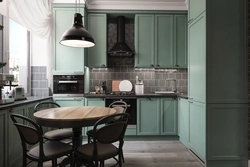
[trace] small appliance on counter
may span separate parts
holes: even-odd
[[[4,104],[13,103],[15,100],[11,95],[11,87],[10,85],[10,90],[9,88],[10,91],[8,91],[6,91],[5,87],[4,87],[6,83],[6,82],[10,82],[10,84],[11,86],[11,82],[14,81],[14,75],[1,73],[0,76],[0,89],[1,87],[0,96],[0,105]]]
[[[17,86],[13,89],[12,94],[13,98],[14,96],[15,101],[21,100],[25,100],[26,99],[25,94],[25,92],[24,87],[20,86]]]
[[[144,94],[144,85],[142,80],[138,79],[138,76],[136,76],[135,90],[135,94]]]

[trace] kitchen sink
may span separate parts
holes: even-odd
[[[155,91],[156,94],[167,94],[176,93],[174,91]]]

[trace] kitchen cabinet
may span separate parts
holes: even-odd
[[[10,117],[10,116],[12,113],[19,114],[26,116],[26,105],[21,105],[23,106],[19,106],[11,108],[8,111],[8,142],[7,146],[8,152],[7,150],[8,156],[8,166],[13,167],[20,167],[20,164],[22,164],[22,151],[21,140],[17,129],[13,123]]]
[[[187,99],[182,98],[178,98],[178,131],[179,139],[186,147],[190,147],[188,146],[189,144],[189,103]]]
[[[136,51],[135,58],[135,67],[160,68],[187,67],[187,24],[187,19],[186,15],[181,15],[159,14],[137,14],[135,17],[135,47]]]
[[[197,102],[191,101],[189,103],[190,108],[189,112],[189,149],[190,149],[198,155],[204,162],[206,155],[206,104]]]
[[[75,7],[75,5],[59,5],[53,4],[53,53],[54,57],[53,62],[53,72],[54,74],[59,73],[84,73],[84,50],[85,49],[81,48],[68,47],[60,44],[59,42],[61,38],[61,37],[65,31],[72,27],[74,19]],[[84,8],[79,8],[81,14],[84,15]],[[83,18],[83,24],[84,22],[84,16]]]
[[[0,113],[0,143],[1,147],[0,152],[0,166],[4,167],[7,166],[8,166],[7,164],[8,154],[7,156],[8,150],[7,152],[8,148],[8,144],[7,146],[8,139],[6,134],[8,129],[8,111],[6,110],[1,110]]]
[[[103,106],[104,108],[105,104],[105,98],[85,98],[85,106]]]
[[[235,1],[231,1],[226,5],[221,1],[213,0],[205,1],[204,6],[205,9],[197,9],[198,0],[189,0],[189,17],[195,13],[197,13],[193,20],[188,24],[188,91],[190,120],[189,129],[189,148],[199,157],[205,162],[206,167],[224,166],[239,167],[237,166],[248,167],[247,136],[247,125],[248,89],[248,69],[247,65],[248,59],[248,51],[246,43],[247,39],[247,17],[246,13],[247,9],[247,2],[243,0]],[[242,138],[239,136],[246,136]]]
[[[52,98],[54,99],[54,103],[55,102],[61,106],[61,107],[76,106],[84,106],[84,98],[82,97],[63,97],[61,98]]]
[[[190,24],[195,19],[200,15],[200,14],[206,10],[206,0],[189,0],[188,3],[189,10],[188,15],[188,20]]]
[[[177,135],[177,104],[175,99],[171,98],[137,98],[137,135]]]
[[[95,46],[90,48],[88,48],[87,65],[89,67],[107,67],[107,14],[88,14],[88,29],[89,33],[93,36],[95,42]]]

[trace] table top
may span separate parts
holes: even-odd
[[[117,111],[113,108],[104,107],[92,106],[70,106],[72,107],[67,107],[53,108],[42,110],[35,113],[34,112],[34,116],[38,124],[44,126],[50,127],[67,128],[76,128],[81,127],[90,126],[94,125],[95,122],[101,118],[115,113]]]

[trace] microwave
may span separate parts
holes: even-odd
[[[73,74],[75,75],[53,75],[53,96],[83,96],[84,94],[84,76],[83,74],[77,75]]]

